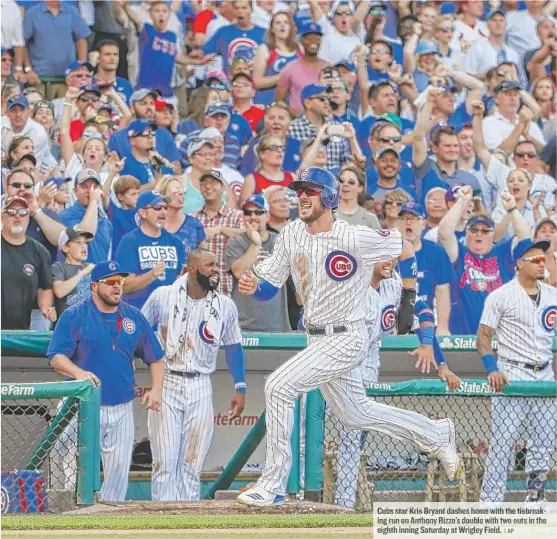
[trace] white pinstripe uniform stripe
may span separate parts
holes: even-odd
[[[546,381],[555,379],[553,368],[553,338],[557,333],[557,289],[544,283],[539,283],[541,292],[539,306],[535,304],[518,281],[515,279],[489,294],[486,300],[480,323],[494,329],[498,340],[498,369],[511,381]],[[481,495],[481,501],[503,502],[505,493],[507,476],[514,460],[512,448],[521,424],[528,428],[529,440],[525,471],[549,471],[549,460],[555,447],[557,419],[557,405],[554,399],[530,398],[492,397],[491,443],[487,459]],[[521,365],[542,365],[547,362],[549,366],[543,370],[536,372]],[[513,365],[507,361],[517,361],[520,365]]]
[[[148,412],[148,429],[153,456],[152,499],[160,501],[198,500],[200,496],[200,473],[212,440],[214,425],[211,381],[210,376],[215,370],[220,342],[211,337],[202,327],[206,298],[196,300],[188,297],[187,318],[184,324],[184,343],[173,360],[165,360],[167,367],[163,388],[163,405],[160,413]],[[151,325],[167,326],[170,313],[170,287],[159,287],[149,298],[141,310]],[[236,306],[230,298],[219,294],[221,328],[221,341],[226,345],[242,342]],[[169,370],[191,373],[200,373],[200,376],[189,378],[170,373]]]
[[[396,315],[400,303],[402,291],[402,282],[398,274],[394,273],[393,278],[381,280],[378,291],[369,286],[366,295],[366,322],[370,337],[368,353],[360,367],[364,384],[370,382],[374,383],[378,381],[380,361],[379,350],[382,338],[391,335],[396,324]],[[363,430],[348,429],[341,423],[338,427],[337,479],[336,483],[335,504],[346,507],[354,508],[356,504],[356,498],[358,470],[366,434]]]
[[[280,288],[291,273],[297,290],[304,303],[306,325],[325,326],[328,334],[321,336],[309,335],[307,348],[294,356],[269,376],[265,386],[266,402],[267,441],[266,464],[258,485],[271,493],[283,495],[292,459],[289,442],[293,424],[293,405],[299,394],[319,387],[335,415],[349,428],[379,431],[399,439],[413,441],[423,450],[430,452],[438,449],[442,440],[448,437],[446,430],[424,416],[374,402],[366,396],[359,366],[366,357],[369,340],[368,329],[365,322],[365,303],[362,299],[368,286],[374,262],[397,258],[401,254],[402,240],[398,230],[380,231],[359,226],[352,226],[342,221],[335,221],[330,232],[310,235],[302,221],[296,220],[283,229],[276,242],[273,254],[255,268],[257,275]],[[332,333],[332,327],[344,325],[348,328],[344,333]]]

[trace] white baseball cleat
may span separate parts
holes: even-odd
[[[459,476],[460,470],[460,461],[457,449],[456,442],[455,426],[453,420],[449,418],[437,421],[439,422],[443,422],[448,430],[448,441],[444,442],[434,454],[438,458],[445,469],[447,476],[450,481],[454,481]]]
[[[261,487],[256,485],[238,496],[237,502],[250,506],[257,507],[267,507],[283,505],[285,502],[285,496],[281,495],[277,495],[266,490]]]

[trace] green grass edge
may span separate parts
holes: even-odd
[[[312,515],[266,514],[240,514],[236,515],[154,515],[90,516],[42,515],[32,516],[3,516],[1,520],[2,531],[45,530],[79,530],[112,529],[117,530],[178,529],[191,530],[247,528],[255,529],[260,528],[309,528],[342,527],[372,527],[372,515],[366,514],[332,515],[316,514]]]

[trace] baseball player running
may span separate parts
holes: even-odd
[[[516,243],[513,253],[518,272],[514,279],[493,292],[486,299],[477,336],[477,348],[488,373],[487,378],[493,390],[499,392],[513,381],[545,381],[554,380],[552,348],[556,329],[557,303],[557,289],[543,282],[545,271],[546,254],[551,242],[526,239]],[[552,398],[529,398],[493,397],[492,402],[491,443],[486,463],[480,501],[489,502],[503,502],[508,472],[514,460],[512,448],[519,428],[523,423],[528,430],[530,440],[526,460],[526,469],[529,473],[527,502],[545,503],[545,482],[556,438],[557,404]],[[499,345],[497,361],[493,356],[492,338],[496,333]]]
[[[230,298],[216,292],[219,282],[218,262],[211,251],[199,248],[188,253],[187,274],[179,278],[173,285],[159,288],[149,297],[142,310],[152,327],[158,326],[165,351],[166,372],[164,378],[162,398],[164,403],[161,413],[149,413],[148,428],[153,456],[152,499],[157,501],[198,500],[200,496],[200,473],[212,440],[214,424],[210,375],[215,371],[219,345],[224,344],[226,360],[234,381],[234,392],[229,413],[231,419],[239,417],[244,408],[246,387],[245,378],[245,362],[236,306]]]
[[[103,501],[124,501],[127,490],[128,477],[134,442],[133,400],[135,396],[134,357],[139,356],[149,367],[153,387],[143,396],[143,402],[150,411],[159,412],[161,408],[161,397],[164,372],[163,351],[155,335],[138,309],[121,301],[124,280],[127,275],[115,261],[105,261],[96,265],[91,272],[92,297],[74,305],[65,310],[54,330],[47,353],[51,366],[59,373],[71,379],[92,381],[96,385],[101,384],[100,439],[104,478],[100,496]]]
[[[402,291],[402,282],[397,273],[393,271],[393,261],[386,261],[375,264],[370,284],[366,294],[366,315],[365,320],[368,327],[370,338],[367,354],[360,368],[364,384],[378,382],[380,360],[379,351],[381,340],[392,334],[395,329]],[[357,482],[360,459],[367,433],[359,430],[348,429],[341,424],[339,426],[337,462],[337,475],[335,501],[337,505],[354,508],[356,504]],[[413,329],[420,339],[421,347],[408,354],[419,357],[415,366],[428,374],[432,366],[438,370],[439,378],[447,383],[450,390],[454,390],[460,385],[460,379],[448,367],[444,356],[435,336],[435,329],[433,312],[424,301],[418,300],[414,307],[414,324]]]
[[[277,239],[273,254],[255,267],[257,277],[248,272],[239,281],[239,291],[264,301],[272,297],[291,274],[304,308],[308,346],[270,375],[265,385],[267,433],[266,466],[256,485],[237,497],[240,503],[260,507],[283,504],[286,484],[292,458],[289,441],[293,425],[293,406],[298,395],[318,387],[335,415],[349,428],[378,431],[402,440],[414,442],[422,451],[436,454],[446,468],[448,477],[453,480],[459,467],[453,422],[449,419],[434,421],[420,414],[377,403],[366,396],[359,367],[367,352],[369,337],[365,319],[365,295],[370,280],[372,265],[383,260],[399,258],[403,285],[401,309],[415,300],[416,272],[415,258],[411,245],[402,239],[398,230],[378,230],[349,224],[333,218],[333,208],[337,207],[339,192],[337,179],[328,171],[314,166],[301,172],[298,180],[288,186],[297,192],[300,218],[286,226]],[[408,332],[412,325],[412,317],[401,322],[402,332]]]

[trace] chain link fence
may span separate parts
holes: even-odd
[[[554,397],[494,397],[451,394],[447,395],[388,395],[371,397],[382,403],[421,413],[433,419],[452,418],[455,423],[458,449],[464,469],[461,479],[453,483],[448,481],[443,468],[436,459],[419,452],[409,443],[400,441],[378,432],[364,432],[346,429],[333,414],[325,414],[325,424],[322,498],[324,503],[334,504],[366,512],[372,510],[373,501],[393,502],[432,501],[477,501],[481,500],[523,502],[528,495],[536,497],[543,493],[547,501],[555,501],[557,482],[556,418],[557,408]]]
[[[98,486],[98,427],[99,393],[90,382],[64,382],[39,384],[2,384],[1,420],[1,513],[61,513],[75,508],[77,504],[92,503],[93,490]]]

